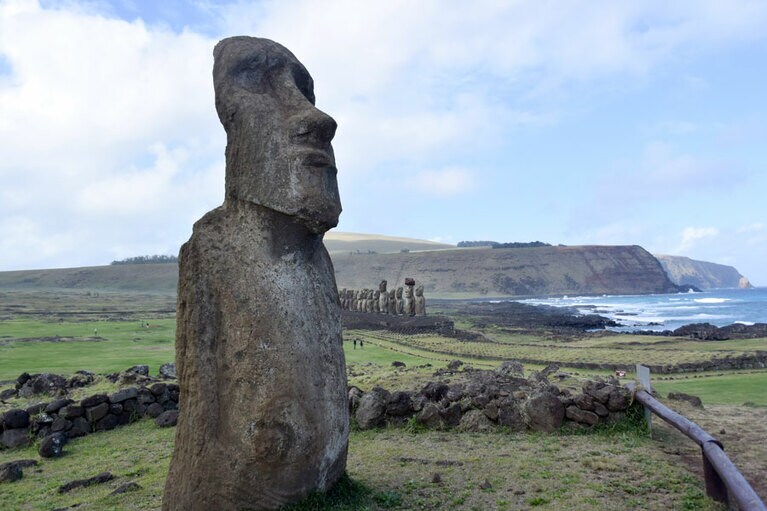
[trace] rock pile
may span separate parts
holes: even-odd
[[[157,382],[148,387],[128,387],[111,394],[95,394],[78,401],[64,397],[30,406],[25,409],[12,409],[2,414],[0,421],[0,446],[10,448],[28,446],[34,437],[43,439],[40,454],[45,457],[59,456],[66,440],[99,431],[109,430],[146,416],[156,419],[158,425],[169,426],[175,425],[177,414],[179,394],[178,384]]]
[[[526,379],[522,376],[520,363],[508,361],[495,371],[472,371],[468,382],[451,384],[431,381],[417,393],[400,391],[390,392],[379,387],[365,393],[353,386],[349,393],[350,410],[360,429],[370,429],[388,424],[401,425],[414,418],[416,423],[430,429],[443,429],[456,428],[462,431],[487,431],[500,426],[516,431],[530,430],[552,432],[565,425],[572,427],[591,427],[599,424],[619,421],[632,403],[631,393],[614,379],[584,382],[581,393],[574,394],[549,382],[547,376],[556,371],[556,367],[551,367]]]

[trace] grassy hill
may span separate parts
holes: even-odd
[[[504,248],[458,248],[429,241],[346,233],[334,233],[327,242],[334,263],[338,288],[375,288],[383,278],[393,285],[403,285],[405,277],[415,278],[431,297],[514,296],[560,294],[632,294],[670,292],[675,290],[657,260],[639,246],[596,246]],[[41,288],[96,289],[175,292],[177,280],[177,264],[126,264],[94,267],[0,272],[0,287],[36,289]]]
[[[383,253],[398,253],[402,251],[415,251],[449,249],[455,249],[454,245],[410,238],[385,236],[374,234],[351,233],[330,231],[325,235],[324,242],[330,254],[366,253],[370,252]]]
[[[168,291],[175,292],[178,274],[178,266],[174,263],[169,264],[132,264],[56,269],[28,270],[0,272],[0,287],[15,288],[111,289],[118,290],[149,291]]]

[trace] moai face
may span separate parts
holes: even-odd
[[[387,282],[386,280],[382,280],[379,285],[379,291],[382,293],[386,292],[387,288]]]
[[[380,291],[375,291],[373,297],[374,299],[378,300],[380,297]]]
[[[400,299],[403,297],[403,287],[398,287],[396,291],[396,296],[399,300]]]
[[[215,46],[214,83],[218,116],[226,131],[228,140],[226,152],[226,197],[249,201],[298,219],[312,232],[320,234],[337,225],[341,210],[332,140],[336,130],[336,121],[316,108],[312,77],[289,50],[271,40],[248,37],[234,37],[222,41]]]
[[[423,292],[424,290],[423,286],[417,286],[415,290],[415,295],[421,297],[419,296],[423,296]]]

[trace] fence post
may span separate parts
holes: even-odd
[[[650,369],[647,367],[640,364],[636,364],[636,370],[637,378],[641,386],[648,394],[652,394],[652,390],[650,378]],[[646,406],[644,406],[644,415],[650,432],[652,432],[652,411]]]

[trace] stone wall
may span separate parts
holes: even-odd
[[[62,435],[68,439],[84,436],[94,432],[110,430],[120,425],[128,424],[143,417],[153,417],[160,426],[175,426],[178,410],[179,388],[177,383],[155,382],[147,386],[143,385],[127,387],[110,394],[94,394],[76,401],[67,397],[61,397],[29,406],[24,409],[14,409],[7,411],[0,416],[0,447],[11,448],[27,446],[36,438],[45,439],[53,435]]]
[[[515,362],[507,362],[495,371],[473,371],[468,381],[454,384],[431,382],[416,393],[398,391],[393,393],[379,387],[365,393],[354,387],[350,391],[350,409],[359,428],[364,430],[387,425],[397,425],[412,422],[429,429],[457,429],[463,431],[488,431],[498,427],[506,427],[513,431],[530,430],[552,432],[562,427],[581,428],[620,421],[633,402],[631,392],[614,379],[583,382],[581,393],[558,388],[547,379],[558,369],[555,365],[541,372],[535,372],[529,379],[523,378],[521,365]]]

